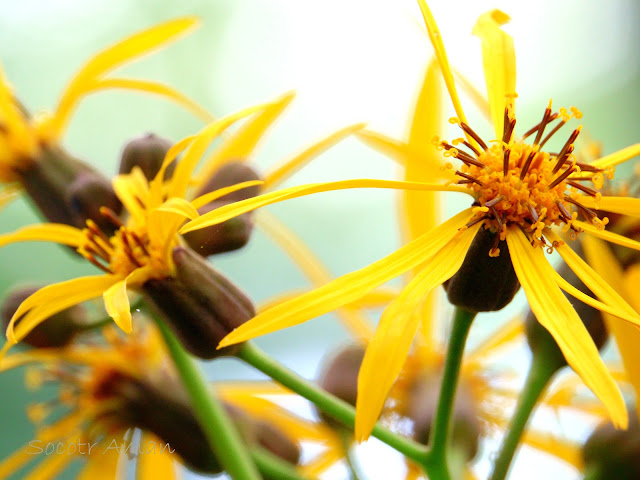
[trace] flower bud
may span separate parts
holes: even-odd
[[[96,170],[85,163],[73,157],[58,146],[44,146],[38,158],[24,164],[24,168],[18,171],[20,182],[32,200],[46,219],[51,222],[67,224],[84,229],[87,219],[91,219],[100,225],[104,222],[104,217],[99,212],[99,208],[104,205],[109,206],[114,212],[119,213],[122,207],[113,190],[110,183]]]
[[[442,375],[431,372],[424,372],[415,379],[409,390],[406,415],[413,421],[414,430],[413,435],[418,442],[428,444],[432,426],[435,419],[435,414],[441,387]],[[471,461],[476,455],[478,450],[480,434],[480,424],[478,419],[477,410],[469,386],[461,379],[454,402],[452,434],[453,444],[463,452],[467,461]]]
[[[341,348],[331,356],[325,365],[319,377],[319,384],[324,390],[350,404],[355,406],[357,397],[358,374],[364,357],[365,349],[360,345],[349,345]],[[324,421],[334,426],[338,425],[343,426],[319,410],[318,413]]]
[[[218,343],[229,333],[256,315],[251,300],[233,284],[204,260],[190,249],[176,246],[173,251],[173,259],[175,266],[175,275],[167,278],[148,280],[143,286],[143,291],[163,315],[167,324],[178,337],[183,345],[189,352],[198,357],[208,359],[224,355],[233,355],[241,346],[236,345],[217,350]]]
[[[84,308],[80,305],[75,305],[52,316],[34,328],[22,341],[23,342],[35,348],[49,348],[62,347],[70,343],[81,329],[86,317]],[[20,305],[24,300],[39,289],[41,287],[21,287],[14,289],[8,293],[3,302],[0,312],[4,329],[8,327],[10,321]],[[19,325],[20,319],[18,319],[15,325]]]
[[[69,185],[66,198],[69,209],[69,213],[74,224],[79,224],[87,219],[92,219],[102,231],[109,235],[114,234],[114,225],[100,211],[101,207],[106,207],[115,212],[119,212],[122,206],[111,185],[103,176],[92,172],[83,172],[77,176],[73,182]]]
[[[552,363],[559,369],[567,365],[565,358],[552,335],[537,320],[534,314],[530,311],[526,317],[525,326],[525,332],[530,349],[534,355],[544,355],[548,362]],[[565,293],[571,302],[599,351],[604,346],[608,338],[608,332],[600,311]],[[571,269],[565,263],[558,273],[577,289],[586,294],[591,294],[589,290]],[[578,247],[576,249],[577,253],[581,253]]]
[[[159,171],[163,163],[166,154],[172,146],[171,142],[152,133],[147,134],[130,140],[125,146],[122,152],[119,170],[119,174],[126,174],[131,172],[135,166],[139,167],[147,179],[151,181]],[[165,172],[165,180],[171,177],[175,168],[176,163],[175,161],[170,164]]]
[[[103,414],[103,419],[113,422],[122,428],[136,427],[153,433],[162,441],[167,443],[181,458],[187,467],[199,473],[220,474],[223,470],[218,459],[212,451],[206,436],[201,427],[188,400],[181,387],[167,378],[163,379],[162,384],[154,384],[145,380],[134,378],[122,372],[113,370],[106,373],[96,387],[94,395],[100,401],[116,400],[116,408]],[[237,409],[227,409],[243,438],[250,430],[248,424]]]
[[[211,255],[239,249],[247,243],[252,232],[253,224],[250,211],[217,225],[190,232],[184,235],[184,239],[196,252],[205,257]],[[250,166],[240,162],[230,162],[221,167],[204,186],[197,196],[225,187],[248,181],[260,179],[258,175]],[[201,215],[227,204],[249,198],[259,194],[259,185],[239,190],[226,195],[207,205],[201,207],[198,211]]]
[[[629,409],[629,425],[627,430],[616,429],[610,422],[606,421],[599,425],[586,441],[582,448],[582,454],[586,472],[589,472],[589,479],[598,480],[637,480],[640,476],[640,425],[635,409]]]
[[[521,286],[514,271],[506,241],[498,241],[497,246],[499,253],[497,257],[489,255],[490,251],[496,247],[496,234],[482,227],[476,235],[459,270],[445,283],[445,287],[449,301],[453,305],[475,312],[495,311],[503,308],[509,304]]]
[[[300,445],[293,441],[274,425],[265,421],[256,420],[254,424],[255,433],[257,442],[268,451],[290,464],[295,465],[299,463],[301,456],[301,450]]]

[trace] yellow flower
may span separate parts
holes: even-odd
[[[107,76],[112,72],[166,44],[174,41],[197,24],[197,19],[190,17],[186,17],[165,22],[135,34],[96,54],[77,72],[61,95],[54,113],[40,113],[32,118],[13,95],[12,90],[0,66],[0,160],[0,182],[13,182],[20,181],[19,172],[24,170],[41,155],[43,150],[51,149],[58,143],[66,128],[77,105],[85,96],[104,89],[124,89],[144,92],[169,98],[188,109],[205,121],[211,121],[212,117],[207,111],[180,93],[168,86],[154,81]]]
[[[421,267],[411,281],[384,312],[366,354],[360,375],[355,436],[360,440],[368,437],[390,388],[401,369],[420,322],[419,311],[428,293],[458,272],[475,236],[482,228],[506,243],[513,268],[536,317],[553,335],[570,365],[607,408],[615,425],[625,426],[627,414],[621,394],[582,323],[561,288],[587,304],[635,324],[640,323],[639,315],[557,235],[554,228],[570,229],[640,250],[640,243],[604,230],[606,221],[600,221],[593,210],[600,208],[625,215],[640,216],[637,199],[603,197],[597,190],[617,165],[640,153],[640,145],[635,145],[585,165],[578,164],[571,153],[580,128],[575,129],[559,154],[545,153],[540,146],[572,116],[580,116],[578,111],[554,113],[550,107],[546,109],[541,123],[519,138],[515,137],[515,58],[512,39],[499,28],[509,18],[501,12],[493,11],[481,16],[474,31],[482,39],[484,64],[490,108],[497,139],[486,144],[467,124],[440,34],[425,2],[419,1],[442,73],[458,116],[456,120],[466,137],[455,143],[467,146],[468,152],[438,141],[449,156],[462,162],[457,185],[437,185],[415,182],[388,182],[369,180],[356,180],[289,188],[224,207],[189,222],[180,231],[185,232],[222,222],[227,218],[275,202],[318,192],[342,188],[374,187],[467,193],[472,199],[472,206],[412,241],[385,258],[363,269],[341,277],[312,292],[283,303],[263,312],[228,335],[219,346],[224,347],[303,322],[361,298],[376,287],[416,267]],[[545,250],[556,250],[601,302],[579,292],[557,274],[545,256]],[[559,121],[545,137],[544,130],[552,121]],[[593,188],[582,185],[583,178],[594,183]],[[535,133],[535,139],[527,144],[527,137]],[[499,256],[496,244],[490,253]],[[576,220],[579,214],[586,218],[587,222]]]
[[[132,328],[127,288],[138,288],[151,278],[167,278],[174,273],[172,250],[182,242],[177,232],[186,218],[197,218],[196,209],[226,194],[262,182],[254,181],[220,189],[202,196],[190,203],[185,198],[195,167],[211,142],[235,122],[263,109],[268,103],[250,107],[211,123],[197,135],[183,139],[170,149],[160,170],[152,181],[148,182],[140,170],[136,169],[130,174],[116,176],[113,181],[114,190],[130,216],[124,225],[113,212],[106,208],[102,209],[103,216],[113,223],[115,233],[109,237],[92,221],[88,219],[86,228],[82,229],[60,224],[43,224],[24,227],[13,233],[0,236],[0,246],[22,241],[50,241],[76,248],[81,255],[105,273],[101,275],[77,278],[42,288],[26,299],[14,314],[7,330],[8,343],[4,346],[4,351],[24,337],[30,330],[50,316],[70,306],[103,295],[106,311],[125,332],[130,332]],[[169,181],[164,181],[164,171],[184,148],[186,150]],[[14,324],[22,316],[19,325]]]
[[[64,348],[36,349],[7,356],[0,363],[0,372],[26,365],[25,381],[29,389],[37,389],[46,384],[58,386],[58,395],[49,401],[30,405],[26,412],[37,429],[32,440],[0,463],[0,479],[25,469],[31,462],[38,462],[23,478],[43,480],[53,479],[73,462],[80,460],[84,462],[77,479],[104,478],[127,479],[128,463],[134,455],[137,459],[135,470],[138,479],[179,478],[183,463],[190,468],[219,468],[203,437],[199,443],[196,438],[199,431],[195,423],[175,423],[175,419],[162,416],[163,410],[173,409],[174,415],[186,413],[180,407],[185,400],[174,386],[179,382],[159,334],[150,323],[138,322],[136,335],[123,336],[109,326],[87,343],[80,341]],[[260,436],[260,426],[266,423],[276,429],[280,438],[298,449],[301,442],[318,447],[321,452],[298,467],[315,475],[327,469],[334,462],[327,462],[340,448],[339,440],[331,430],[320,423],[304,419],[279,406],[274,402],[286,402],[293,394],[270,382],[230,382],[217,382],[213,387],[222,400],[231,407],[239,421],[249,421],[256,434],[255,440],[265,448],[278,447]],[[142,434],[138,445],[133,434],[133,427],[140,428]],[[145,401],[142,414],[138,404],[140,396]],[[187,431],[191,436],[184,442],[184,435],[176,432]],[[164,434],[151,430],[154,426],[164,430]]]

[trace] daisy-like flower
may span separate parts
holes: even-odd
[[[250,107],[211,123],[198,134],[178,142],[167,154],[163,166],[152,181],[148,182],[140,170],[136,169],[130,174],[114,177],[113,187],[129,216],[125,224],[108,208],[103,208],[102,213],[113,225],[115,233],[109,237],[92,220],[88,220],[84,229],[58,224],[41,224],[24,227],[13,233],[0,236],[0,245],[31,240],[55,242],[75,248],[86,259],[105,273],[101,275],[77,278],[42,288],[26,299],[14,314],[7,330],[8,341],[4,350],[24,337],[37,325],[52,315],[70,306],[103,295],[106,311],[126,333],[132,330],[131,316],[127,288],[139,288],[152,279],[171,278],[176,275],[175,248],[182,244],[177,231],[187,218],[197,218],[196,209],[224,195],[245,187],[261,183],[255,181],[221,189],[203,196],[190,203],[185,198],[195,167],[213,139],[235,122],[265,108],[264,104]],[[164,172],[181,151],[186,149],[169,182],[164,180]]]
[[[106,89],[123,89],[143,92],[168,98],[186,108],[208,123],[214,119],[206,110],[169,86],[156,81],[109,76],[111,72],[175,40],[186,33],[198,23],[195,18],[188,17],[169,21],[137,33],[96,54],[76,73],[63,92],[53,113],[39,113],[33,116],[28,113],[13,92],[0,66],[0,181],[3,185],[0,201],[10,199],[22,186],[49,220],[83,226],[85,218],[75,218],[69,211],[69,189],[86,187],[91,183],[93,195],[105,196],[110,200],[113,195],[109,190],[109,185],[95,169],[75,158],[63,149],[60,143],[74,111],[85,96]],[[74,186],[74,182],[81,177],[80,184]]]
[[[58,395],[51,400],[30,405],[26,412],[36,428],[35,438],[0,463],[0,478],[6,478],[17,472],[23,472],[24,478],[43,480],[55,478],[73,462],[84,461],[77,478],[127,478],[128,462],[136,457],[135,476],[141,480],[159,478],[182,478],[182,466],[206,473],[221,473],[219,461],[210,453],[208,443],[194,418],[157,330],[149,322],[136,322],[136,335],[123,336],[110,326],[86,342],[79,341],[64,348],[36,349],[7,356],[0,363],[0,371],[26,366],[25,382],[30,390],[46,385],[58,386]],[[330,429],[320,423],[303,418],[278,405],[286,402],[294,395],[271,382],[230,382],[213,383],[212,389],[226,405],[229,412],[247,434],[246,439],[252,448],[259,447],[304,470],[320,473],[327,468],[327,453],[338,448],[338,440]],[[322,448],[320,454],[299,465],[301,444]],[[138,428],[141,435],[134,434],[134,428]]]
[[[544,144],[573,116],[568,111],[546,108],[541,122],[520,137],[515,136],[515,59],[512,39],[499,27],[509,18],[500,11],[492,11],[480,17],[474,31],[481,38],[490,109],[497,139],[486,143],[467,123],[438,28],[425,2],[419,1],[445,82],[458,116],[455,120],[466,137],[455,144],[437,142],[453,160],[461,162],[456,185],[435,185],[408,182],[386,183],[385,187],[421,190],[463,192],[472,198],[472,206],[412,241],[387,257],[363,269],[341,277],[312,292],[276,306],[260,314],[228,335],[219,346],[224,347],[303,322],[361,298],[374,288],[416,267],[420,270],[384,312],[365,356],[360,375],[355,437],[361,440],[367,438],[384,403],[387,394],[402,367],[420,322],[419,311],[428,292],[454,276],[462,266],[477,234],[489,235],[492,241],[482,254],[468,259],[472,268],[475,260],[488,265],[485,277],[501,278],[492,272],[491,261],[513,269],[537,318],[554,337],[568,362],[607,408],[615,425],[625,426],[627,415],[621,394],[581,321],[561,289],[590,305],[635,324],[640,322],[638,314],[562,240],[555,230],[580,232],[640,250],[640,243],[605,230],[606,221],[599,220],[594,210],[606,206],[609,211],[632,216],[640,216],[636,199],[618,198],[613,202],[596,191],[613,173],[614,167],[640,153],[640,145],[632,146],[588,164],[578,164],[571,153],[580,128],[575,129],[559,153],[544,152]],[[223,207],[188,223],[181,231],[185,232],[224,221],[227,215],[232,216],[281,200],[332,189],[374,185],[372,181],[351,181],[295,187]],[[545,251],[557,251],[585,284],[602,302],[578,291],[557,274],[545,256]]]

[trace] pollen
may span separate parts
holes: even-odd
[[[153,248],[146,232],[138,232],[124,225],[113,211],[108,208],[102,207],[101,212],[117,229],[111,237],[107,236],[92,220],[87,220],[87,226],[83,231],[86,237],[86,243],[78,248],[78,252],[91,263],[105,272],[122,276],[126,276],[138,268],[149,266],[160,272],[166,272],[167,268],[159,255],[154,255],[156,248]]]
[[[473,211],[474,216],[467,226],[483,221],[484,227],[500,234],[498,238],[505,240],[509,226],[517,226],[527,233],[533,244],[544,245],[542,234],[546,227],[559,226],[575,235],[581,231],[572,224],[580,216],[601,229],[606,225],[607,219],[600,219],[595,212],[580,203],[580,198],[586,195],[599,199],[605,174],[608,178],[614,172],[604,171],[579,161],[573,153],[575,142],[581,132],[581,125],[571,133],[558,153],[546,152],[543,146],[572,118],[582,118],[582,113],[574,107],[553,112],[550,101],[541,121],[519,138],[515,138],[514,131],[516,120],[509,109],[505,110],[503,138],[485,142],[471,127],[455,118],[450,119],[451,124],[457,124],[465,134],[466,138],[456,138],[452,143],[440,142],[445,157],[454,158],[463,163],[454,174],[460,178],[456,183],[472,190],[475,199]],[[499,255],[496,247],[492,252],[492,256]]]

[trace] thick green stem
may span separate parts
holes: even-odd
[[[197,417],[213,451],[228,474],[235,480],[257,480],[261,478],[238,432],[219,401],[211,393],[211,389],[197,365],[161,319],[153,317],[161,332],[177,370],[190,397]]]
[[[250,342],[246,342],[237,354],[238,357],[281,384],[315,404],[321,410],[352,429],[355,423],[355,410],[351,405],[328,393],[317,386],[301,377],[276,361]],[[413,460],[421,463],[427,452],[425,447],[405,437],[394,433],[378,424],[373,428],[372,435]]]
[[[558,369],[556,363],[548,361],[545,354],[534,355],[527,375],[524,386],[516,407],[515,412],[503,441],[490,478],[492,480],[505,480],[515,453],[528,421],[533,410],[553,375]]]
[[[258,447],[251,448],[251,457],[266,480],[307,480],[307,477],[305,477],[298,472],[294,466],[286,462],[265,449]]]
[[[421,462],[435,471],[434,479],[450,480],[451,476],[449,472],[447,456],[447,447],[450,435],[456,390],[466,341],[471,325],[476,314],[460,308],[455,309],[451,334],[449,340],[438,404],[429,443],[431,449]]]

